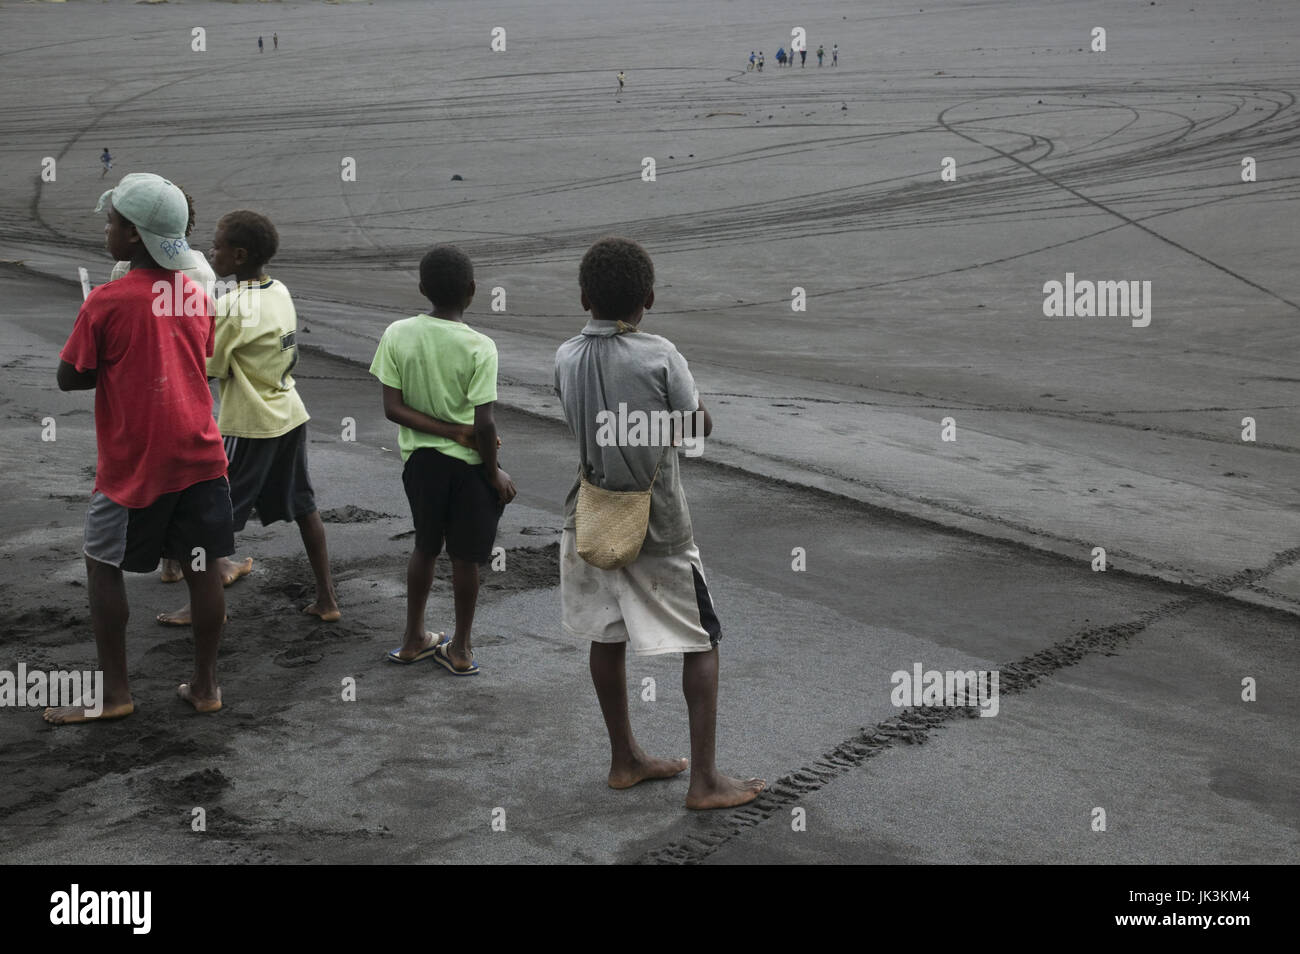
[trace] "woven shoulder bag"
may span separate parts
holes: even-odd
[[[606,570],[618,569],[633,563],[638,557],[648,529],[652,490],[659,469],[658,465],[649,487],[643,491],[610,491],[589,482],[580,470],[580,484],[576,504],[575,522],[577,551],[580,557],[590,565]]]

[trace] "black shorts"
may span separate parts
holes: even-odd
[[[263,439],[228,436],[224,440],[229,465],[228,472],[235,532],[243,530],[254,506],[263,527],[278,521],[294,521],[315,511],[317,507],[307,468],[307,432],[305,423],[278,437]]]
[[[114,502],[101,493],[94,493],[86,515],[84,552],[91,559],[132,572],[152,572],[163,555],[191,566],[197,556],[195,549],[201,549],[205,564],[210,566],[215,559],[232,554],[234,549],[230,495],[227,478],[221,477],[195,484],[181,491],[165,494],[145,508],[128,508]]]
[[[410,504],[416,536],[415,547],[423,554],[437,556],[445,544],[448,555],[454,559],[467,560],[482,564],[490,560],[502,507],[497,493],[484,476],[481,465],[472,465],[431,448],[418,448],[410,455],[403,469],[403,484]]]

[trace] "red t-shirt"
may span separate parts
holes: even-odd
[[[164,494],[179,491],[194,484],[226,475],[227,463],[223,443],[212,414],[212,400],[206,377],[206,358],[213,353],[215,323],[203,288],[181,273],[159,269],[133,269],[122,278],[94,289],[82,304],[72,332],[59,357],[81,372],[97,368],[95,415],[98,456],[95,489],[128,509],[147,507]],[[154,293],[155,282],[166,282],[169,291],[163,296]],[[175,278],[181,278],[181,295],[175,295]]]

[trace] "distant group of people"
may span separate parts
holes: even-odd
[[[807,49],[793,50],[793,44],[791,49],[787,51],[784,47],[779,47],[776,54],[776,59],[778,66],[793,66],[796,51],[802,68],[806,66]],[[752,50],[748,60],[747,71],[762,71],[766,60],[761,50],[756,52]],[[818,67],[822,66],[826,51],[823,45],[819,45],[816,54]],[[831,66],[838,66],[838,44],[833,44],[831,52]]]
[[[341,617],[307,463],[307,413],[291,374],[297,362],[296,315],[288,290],[265,270],[280,246],[278,232],[265,214],[235,210],[218,219],[208,261],[187,244],[195,209],[184,191],[159,175],[133,172],[100,197],[108,251],[118,262],[111,280],[88,293],[60,356],[57,379],[60,390],[95,390],[96,480],[85,521],[85,559],[92,626],[105,682],[98,715],[76,705],[45,710],[45,721],[58,724],[122,718],[134,712],[126,659],[127,600],[122,571],[148,573],[169,557],[189,587],[189,605],[158,622],[193,626],[194,672],[177,694],[200,713],[222,709],[216,657],[226,616],[224,586],[251,570],[251,560],[233,562],[234,537],[255,510],[262,523],[296,521],[315,580],[315,600],[302,611],[329,623]],[[555,390],[573,436],[579,470],[565,501],[560,556],[561,629],[590,645],[590,670],[610,741],[609,786],[618,789],[691,770],[687,808],[732,807],[755,799],[766,783],[720,775],[714,761],[720,627],[705,580],[679,475],[677,451],[683,432],[661,446],[609,446],[601,419],[616,407],[649,416],[677,415],[708,434],[713,426],[685,360],[670,341],[638,327],[654,300],[654,265],[639,243],[606,237],[589,248],[578,269],[579,301],[591,320],[555,353]],[[370,370],[381,384],[383,414],[396,425],[415,537],[408,563],[406,617],[401,645],[386,654],[390,662],[410,666],[429,658],[457,677],[479,674],[470,639],[482,565],[491,559],[499,520],[517,489],[498,461],[496,344],[463,320],[476,292],[472,261],[454,246],[438,245],[419,261],[419,289],[430,311],[392,323],[380,339]],[[635,741],[628,713],[625,654],[628,643],[638,655],[681,653],[692,760],[652,758]],[[425,631],[425,612],[437,558],[445,549],[452,566],[455,635]],[[624,523],[592,507],[590,493],[639,491],[651,500],[646,524],[628,541]],[[602,558],[608,535],[624,552],[619,562]],[[209,378],[220,383],[220,414],[214,421]],[[230,289],[215,299],[215,276],[233,276]]]
[[[259,52],[264,52],[263,36],[259,35],[258,40],[258,46]],[[278,51],[278,32],[273,34],[273,48]]]

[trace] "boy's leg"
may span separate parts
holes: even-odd
[[[407,620],[399,656],[404,659],[413,658],[436,642],[438,636],[426,632],[424,623],[427,600],[434,577],[436,554],[423,554],[418,545],[412,550],[407,569]]]
[[[253,561],[251,556],[241,563],[227,557],[221,557],[215,563],[217,574],[223,586],[228,586],[235,581],[251,572]],[[160,624],[168,626],[191,626],[193,622],[191,603],[187,602],[183,607],[175,611],[161,613],[156,616],[156,621]],[[187,578],[185,572],[186,562],[164,558],[164,574],[169,563],[181,572],[181,578]]]
[[[316,596],[314,602],[304,608],[303,612],[320,617],[323,621],[332,622],[341,618],[331,577],[325,531],[318,511],[314,509],[309,513],[296,519],[304,545],[315,579]]]
[[[200,712],[215,712],[222,707],[221,692],[216,679],[217,654],[225,615],[224,588],[220,569],[215,560],[202,571],[195,570],[190,562],[183,562],[182,567],[190,594],[195,645],[194,650],[194,670],[191,680],[178,686],[178,695]]]
[[[569,635],[590,640],[590,672],[607,729],[611,752],[608,784],[614,789],[625,789],[645,780],[674,777],[688,767],[687,759],[665,759],[649,757],[637,744],[630,724],[625,667],[626,648],[629,635],[619,600],[624,582],[621,572],[608,572],[590,566],[577,555],[575,530],[564,528],[561,541],[560,578],[563,627]]]
[[[133,713],[133,702],[129,689],[126,657],[125,634],[129,611],[122,570],[115,566],[97,561],[87,555],[85,559],[91,620],[97,648],[99,669],[104,673],[102,710],[98,716],[89,715],[83,706],[48,707],[43,714],[45,721],[55,724],[71,724],[103,719],[119,718]]]
[[[422,448],[413,452],[404,465],[402,477],[403,485],[411,510],[415,536],[414,546],[407,566],[407,615],[402,645],[397,652],[400,659],[410,660],[439,643],[439,635],[425,631],[425,613],[429,592],[433,582],[436,559],[443,547],[444,537],[442,518],[447,493],[446,474],[441,455],[435,450]]]
[[[674,777],[687,769],[687,759],[665,759],[649,757],[636,743],[630,723],[626,683],[625,662],[626,643],[604,643],[592,641],[590,653],[590,671],[609,737],[611,754],[608,784],[613,789],[626,789],[644,780]]]
[[[178,695],[200,712],[217,712],[223,705],[216,675],[217,652],[225,619],[225,601],[221,558],[234,550],[230,486],[225,476],[200,482],[180,492],[168,523],[164,552],[180,559],[189,594],[194,640],[194,669],[190,681],[179,685]]]
[[[455,617],[455,629],[453,638],[446,652],[457,670],[468,670],[474,665],[471,641],[471,630],[476,608],[477,598],[480,584],[478,564],[471,560],[452,558]]]
[[[656,556],[643,554],[621,572],[625,587],[618,601],[634,650],[651,653],[678,652],[683,653],[683,691],[687,702],[691,741],[691,778],[686,800],[687,808],[700,809],[731,807],[752,801],[766,785],[761,779],[740,780],[717,772],[715,753],[718,675],[718,642],[722,633],[703,574],[697,548],[693,547],[676,555]]]
[[[694,652],[683,654],[683,691],[687,701],[691,740],[691,777],[685,805],[692,809],[711,809],[737,806],[753,801],[766,786],[762,779],[743,780],[719,774],[716,767],[715,754],[718,675],[719,668],[718,650],[716,646],[707,652]]]
[[[468,671],[474,665],[471,641],[471,633],[480,584],[479,566],[491,560],[499,521],[503,509],[496,491],[481,473],[481,468],[456,460],[450,460],[444,463],[449,475],[448,520],[446,527],[446,542],[448,555],[452,562],[455,615],[455,633],[445,654],[457,671]]]

